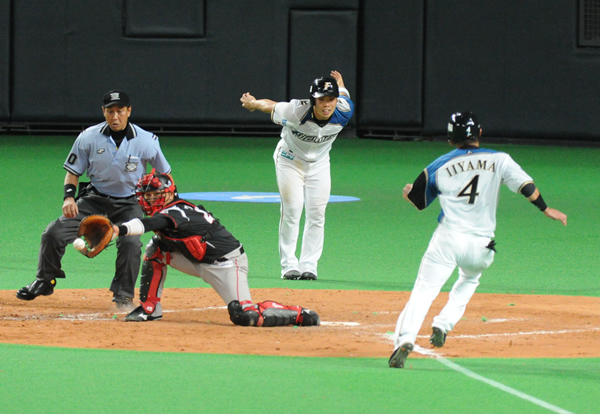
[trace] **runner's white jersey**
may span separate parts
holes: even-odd
[[[424,170],[426,181],[424,196],[426,207],[439,195],[442,210],[438,219],[441,225],[455,231],[487,237],[493,237],[496,226],[496,213],[501,185],[505,184],[510,190],[516,193],[527,183],[533,183],[532,179],[508,154],[487,149],[471,147],[467,149],[457,149],[437,159]]]
[[[315,121],[310,100],[292,100],[288,102],[278,102],[272,112],[272,122],[282,126],[281,136],[287,148],[292,154],[310,162],[315,161],[327,156],[339,132],[346,126],[354,111],[354,103],[347,97],[343,95],[338,97],[336,109],[326,126],[320,127]]]

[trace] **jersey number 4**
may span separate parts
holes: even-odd
[[[473,204],[475,203],[475,199],[479,194],[478,192],[477,194],[477,189],[479,177],[479,175],[475,175],[471,181],[459,192],[458,197],[468,197],[468,204]]]

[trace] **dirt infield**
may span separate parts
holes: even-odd
[[[110,301],[111,295],[107,290],[56,290],[53,295],[27,302],[16,299],[14,291],[0,291],[0,342],[81,348],[120,349],[155,351],[333,357],[389,357],[393,347],[390,337],[398,315],[409,296],[406,292],[272,289],[252,289],[254,301],[274,300],[291,305],[299,305],[318,311],[323,325],[316,327],[287,327],[269,328],[239,327],[231,324],[224,304],[211,288],[193,289],[165,289],[162,302],[165,313],[162,320],[144,323],[124,323],[125,312],[117,312]],[[528,295],[475,294],[462,320],[450,334],[444,348],[434,350],[437,354],[449,357],[600,357],[600,298]],[[417,345],[433,350],[428,342],[431,320],[447,300],[447,293],[442,293],[434,303],[417,340]],[[416,351],[411,357],[420,357]]]

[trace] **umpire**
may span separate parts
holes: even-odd
[[[49,225],[42,234],[36,279],[30,284],[17,292],[17,299],[32,300],[41,295],[46,296],[53,294],[57,278],[66,278],[61,266],[61,260],[65,253],[66,246],[74,241],[77,236],[79,224],[84,217],[93,214],[106,215],[112,222],[119,223],[143,217],[143,213],[135,197],[135,187],[140,178],[145,175],[148,163],[159,172],[170,173],[171,168],[161,150],[157,136],[129,122],[131,107],[128,95],[124,91],[112,90],[104,95],[102,109],[106,121],[86,129],[77,138],[63,166],[67,172],[64,183],[64,200],[62,208],[63,215]],[[142,242],[138,236],[117,239],[116,271],[109,290],[113,292],[113,301],[119,309],[131,309],[133,305],[134,289],[140,267]],[[79,179],[85,172],[90,182],[80,183]],[[79,194],[74,197],[79,183]]]

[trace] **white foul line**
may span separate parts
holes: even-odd
[[[469,370],[433,352],[416,345],[415,347],[415,351],[421,354],[432,357],[444,365],[454,370],[474,379],[485,383],[493,387],[523,399],[541,407],[545,408],[553,412],[563,414],[573,414],[573,413],[534,397],[495,381],[484,377]]]

